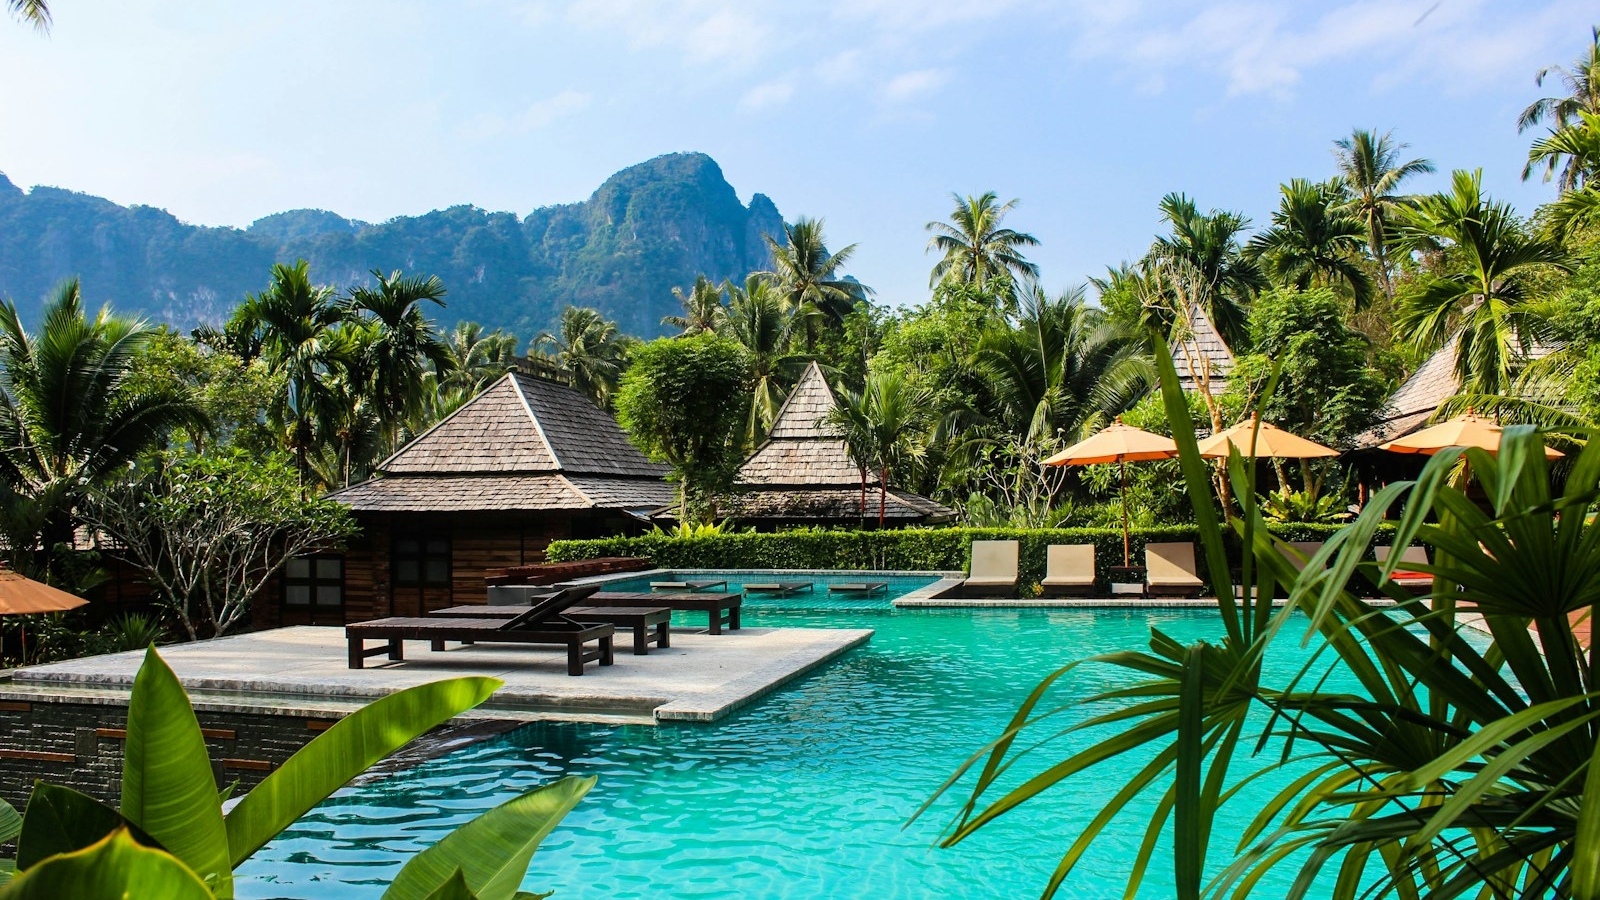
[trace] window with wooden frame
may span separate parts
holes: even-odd
[[[451,546],[448,536],[436,534],[400,535],[395,538],[391,557],[393,582],[396,586],[413,587],[448,587],[451,580]]]
[[[339,556],[315,555],[298,557],[289,560],[285,567],[282,579],[284,604],[288,606],[325,608],[342,606],[344,599],[344,559]]]

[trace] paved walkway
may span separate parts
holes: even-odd
[[[620,640],[613,667],[587,666],[582,677],[567,676],[565,650],[507,645],[455,646],[443,653],[431,653],[426,642],[406,642],[406,661],[395,663],[374,656],[361,671],[348,669],[343,629],[300,626],[160,648],[163,657],[198,701],[230,706],[246,712],[362,703],[404,687],[454,676],[487,674],[507,682],[481,709],[486,714],[516,713],[573,718],[713,721],[871,638],[871,630],[746,628],[716,636],[689,632],[674,633],[670,648],[635,657]],[[81,701],[90,696],[126,693],[144,654],[125,653],[67,661],[14,671],[11,684],[0,683],[0,699],[54,692]]]

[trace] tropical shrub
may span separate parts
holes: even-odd
[[[361,772],[425,732],[487,699],[503,682],[492,678],[472,677],[443,680],[399,691],[361,708],[309,742],[225,813],[217,790],[200,728],[187,694],[173,673],[152,647],[136,676],[129,704],[120,807],[114,809],[70,788],[40,782],[22,815],[0,801],[0,843],[16,842],[17,858],[0,864],[0,898],[7,900],[71,897],[75,900],[119,900],[126,897],[225,900],[234,896],[233,871],[286,827]],[[535,847],[592,786],[595,779],[568,777],[516,797],[467,823],[408,861],[383,896],[387,900],[515,900],[532,896],[519,890]]]

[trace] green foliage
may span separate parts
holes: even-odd
[[[1330,524],[1349,520],[1352,515],[1342,494],[1310,490],[1298,491],[1285,486],[1266,494],[1260,504],[1263,517],[1272,523],[1297,522]]]
[[[1342,300],[1330,289],[1319,288],[1305,291],[1278,289],[1260,294],[1251,310],[1252,352],[1241,357],[1230,378],[1229,391],[1245,411],[1254,409],[1275,365],[1282,369],[1276,392],[1259,411],[1264,418],[1297,434],[1335,446],[1346,446],[1351,438],[1373,425],[1381,412],[1387,385],[1368,367],[1367,341],[1347,324]]]
[[[991,191],[975,197],[953,194],[954,207],[949,222],[928,222],[925,229],[933,233],[926,249],[940,253],[940,258],[930,273],[930,287],[944,283],[974,289],[993,309],[1014,298],[1018,284],[1038,278],[1039,268],[1023,256],[1024,248],[1036,247],[1040,243],[1033,235],[1001,226],[1001,221],[1021,202],[1016,198],[1001,204],[996,193]],[[993,287],[999,296],[984,294],[988,287]]]
[[[132,838],[126,828],[119,828],[89,847],[70,853],[51,857],[22,873],[2,894],[8,900],[57,900],[70,897],[85,900],[121,900],[126,897],[144,900],[211,900],[215,895],[193,870],[169,853],[141,845]]]
[[[599,311],[591,308],[568,307],[562,311],[558,331],[540,333],[534,340],[534,346],[547,351],[552,361],[572,375],[573,387],[603,408],[608,407],[627,363],[628,354],[636,342],[619,332],[616,322],[607,320]]]
[[[280,375],[269,374],[266,364],[259,359],[248,362],[230,351],[193,340],[166,326],[153,332],[146,346],[134,359],[127,383],[136,390],[173,395],[189,394],[195,398],[211,427],[191,430],[187,436],[193,447],[204,448],[215,442],[258,452],[277,446],[279,438],[266,425],[266,414],[274,399],[284,390]]]
[[[1323,183],[1297,178],[1280,187],[1282,197],[1279,208],[1272,215],[1272,226],[1251,239],[1246,252],[1263,263],[1267,274],[1280,285],[1306,290],[1312,287],[1339,284],[1350,293],[1355,310],[1364,309],[1371,301],[1372,283],[1360,260],[1367,228],[1345,209],[1345,187],[1339,180]]]
[[[157,616],[148,613],[134,612],[125,612],[110,618],[94,632],[94,649],[104,653],[117,653],[144,649],[165,639],[166,635],[165,629]]]
[[[660,339],[640,346],[615,398],[619,420],[637,445],[653,459],[670,464],[682,488],[682,516],[687,519],[689,507],[727,485],[742,457],[737,433],[745,412],[743,396],[749,382],[749,361],[743,348],[733,341],[708,333],[690,337]]]
[[[0,802],[0,843],[20,837],[17,866],[23,873],[0,897],[68,897],[107,900],[130,897],[232,897],[232,869],[357,774],[430,729],[483,702],[502,682],[491,678],[449,679],[401,690],[352,713],[302,747],[224,816],[199,726],[187,696],[170,669],[151,648],[136,677],[130,702],[120,812],[65,787],[38,784],[19,829],[14,810]],[[526,896],[517,890],[536,846],[592,787],[594,779],[566,778],[519,796],[465,825],[408,862],[385,897],[451,897],[463,900],[512,900]],[[184,893],[192,881],[200,893]]]

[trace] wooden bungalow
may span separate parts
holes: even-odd
[[[508,374],[379,465],[379,476],[328,495],[353,510],[362,530],[344,554],[294,560],[287,569],[274,602],[257,603],[256,625],[341,623],[391,615],[413,616],[485,597],[484,569],[540,563],[551,540],[636,533],[646,526],[649,512],[672,502],[676,492],[664,479],[666,468],[648,461],[629,441],[614,419],[570,386],[520,371]]]
[[[819,366],[813,362],[787,397],[766,440],[740,468],[732,493],[718,500],[717,516],[766,530],[798,525],[877,525],[879,496],[877,472],[867,471],[865,510],[862,501],[863,473],[836,431],[824,421],[838,403]],[[955,517],[954,511],[925,497],[891,488],[885,496],[885,524],[894,527],[948,522]]]
[[[1204,310],[1197,305],[1191,308],[1189,334],[1179,334],[1180,329],[1176,327],[1169,348],[1182,389],[1187,392],[1200,392],[1208,386],[1211,394],[1220,394],[1226,389],[1229,375],[1237,359]]]

